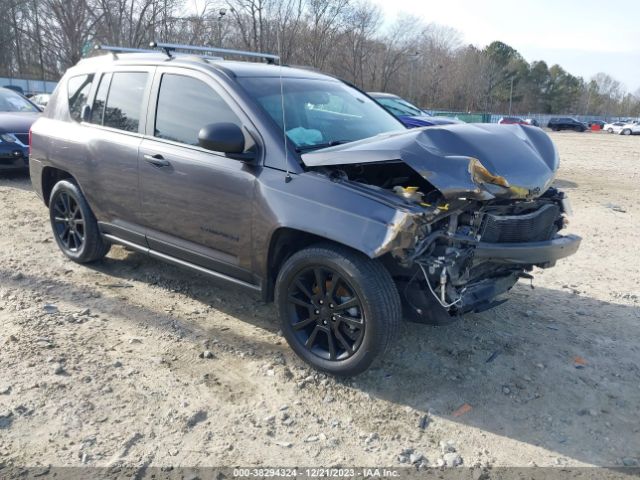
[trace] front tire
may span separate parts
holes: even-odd
[[[101,237],[96,219],[79,187],[72,180],[61,180],[53,188],[49,199],[50,219],[55,240],[59,247],[66,256],[77,263],[89,263],[103,258],[108,252],[111,245]]]
[[[630,129],[624,129],[622,132],[622,134],[627,136],[632,134],[630,133],[632,133]]]
[[[378,260],[372,260],[360,253],[341,246],[329,244],[320,244],[302,250],[291,256],[281,268],[276,282],[275,299],[281,321],[284,336],[295,353],[314,368],[333,375],[346,377],[356,375],[366,370],[379,355],[383,354],[398,329],[401,318],[401,303],[396,287],[388,271]]]

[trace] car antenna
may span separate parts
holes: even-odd
[[[283,128],[283,137],[284,157],[286,174],[285,177],[285,183],[289,183],[292,179],[291,175],[289,171],[288,158],[287,136],[286,123],[286,115],[285,110],[284,91],[282,69],[283,67],[281,59],[279,62],[279,79],[280,83],[281,103],[282,114]],[[282,59],[282,54],[280,33],[278,30],[277,33],[278,56]]]

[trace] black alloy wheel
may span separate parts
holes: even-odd
[[[366,327],[366,320],[361,301],[354,289],[339,273],[325,266],[307,267],[298,272],[288,291],[289,313],[290,322],[297,338],[310,353],[326,360],[342,360],[352,356],[362,344]]]
[[[63,191],[56,197],[55,204],[52,205],[53,211],[53,218],[54,232],[59,240],[69,252],[78,252],[83,247],[85,240],[85,220],[78,202],[67,192]]]
[[[388,271],[380,261],[343,246],[329,243],[321,243],[300,250],[289,257],[279,270],[275,285],[275,300],[280,318],[283,335],[296,354],[314,368],[336,376],[354,376],[366,370],[376,358],[383,354],[398,330],[401,319],[401,303],[395,283]]]
[[[101,259],[107,254],[111,246],[109,242],[103,239],[98,226],[97,221],[78,185],[72,179],[60,180],[54,185],[49,200],[50,219],[54,237],[58,246],[67,257],[79,263],[87,263]]]

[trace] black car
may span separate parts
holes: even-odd
[[[26,169],[29,165],[29,153],[28,148],[30,127],[40,114],[39,108],[14,90],[0,87],[0,171]]]
[[[165,52],[121,53],[85,59],[65,74],[42,117],[32,127],[31,179],[34,189],[47,206],[55,241],[66,256],[79,263],[100,261],[116,243],[262,295],[263,300],[276,302],[283,335],[296,353],[315,368],[337,375],[354,375],[365,370],[386,349],[404,317],[422,323],[448,323],[467,312],[482,311],[496,305],[496,299],[536,267],[547,268],[578,250],[580,237],[557,233],[565,227],[568,204],[564,193],[551,187],[560,161],[550,137],[540,129],[488,124],[458,124],[410,130],[363,92],[335,78],[307,70],[272,64],[228,61],[177,53],[180,46],[161,44]],[[275,63],[277,56],[246,52]]]
[[[574,118],[570,117],[554,117],[549,120],[547,127],[553,131],[570,130],[581,132],[587,131],[588,126],[584,123]]]

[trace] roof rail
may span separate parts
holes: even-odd
[[[199,52],[214,53],[241,56],[265,59],[270,65],[280,61],[280,57],[277,55],[265,53],[244,51],[238,50],[199,46],[151,42],[150,45],[151,48],[162,48],[168,56],[171,56],[171,51],[180,50],[194,51]]]
[[[148,53],[150,52],[154,52],[154,50],[147,49],[133,48],[123,47],[104,45],[99,44],[94,47],[95,50],[103,50],[111,52],[114,56],[118,53],[137,53],[144,52]]]

